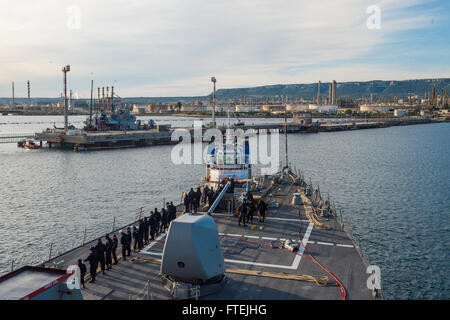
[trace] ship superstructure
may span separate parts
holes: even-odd
[[[209,184],[219,184],[227,178],[233,179],[236,183],[246,183],[251,177],[251,166],[249,154],[250,151],[248,139],[236,137],[234,134],[234,130],[227,128],[223,143],[218,143],[209,147],[208,152],[206,171],[206,182]]]

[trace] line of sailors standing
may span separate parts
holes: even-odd
[[[229,182],[231,182],[230,188],[226,191],[229,193],[234,193],[234,181],[231,177],[230,179],[226,178],[218,186],[215,191],[212,186],[210,187],[206,184],[202,191],[199,186],[195,191],[192,187],[189,192],[184,192],[184,199],[183,201],[185,209],[185,212],[195,212],[199,209],[200,205],[211,207],[215,201],[222,191],[225,185]]]
[[[259,217],[259,222],[264,223],[268,208],[267,204],[265,203],[263,199],[260,199],[256,205],[252,194],[250,190],[251,189],[247,189],[247,193],[246,193],[241,205],[237,209],[237,215],[239,216],[238,223],[239,227],[243,222],[243,226],[247,226],[246,223],[253,221],[253,218],[256,212]]]
[[[167,230],[172,220],[176,219],[177,208],[172,203],[167,202],[165,207],[159,212],[157,208],[150,212],[150,216],[139,219],[138,226],[133,226],[133,228],[127,227],[126,231],[120,230],[120,243],[122,247],[122,255],[124,262],[131,254],[131,249],[132,245],[135,252],[140,250],[147,244],[160,234]],[[111,238],[108,233],[105,237],[105,245],[100,237],[98,240],[97,245],[90,248],[90,253],[88,257],[84,259],[84,262],[89,261],[90,266],[90,270],[91,283],[95,283],[98,265],[100,263],[102,273],[105,274],[105,270],[112,270],[112,264],[118,264],[118,260],[116,255],[116,251],[118,247],[118,239],[114,233]],[[78,264],[81,274],[81,283],[85,288],[84,277],[87,271],[82,259],[78,259]]]

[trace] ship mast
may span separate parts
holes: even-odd
[[[91,93],[90,100],[89,117],[89,127],[93,126],[92,125],[92,112],[93,96],[93,80],[91,80]]]
[[[214,128],[216,125],[215,118],[215,114],[216,96],[216,81],[217,81],[215,77],[211,77],[211,82],[213,82],[213,98],[212,115],[212,122],[211,124]]]

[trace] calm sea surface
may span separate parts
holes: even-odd
[[[388,299],[450,299],[449,291],[450,193],[450,124],[444,123],[343,132],[300,135],[289,135],[289,161],[311,179],[314,185],[319,184],[323,195],[329,194],[331,199],[342,212],[343,218],[361,244],[363,251],[369,256],[371,264],[380,266],[384,293]],[[158,146],[145,148],[83,152],[62,151],[56,149],[24,150],[13,144],[0,144],[0,229],[2,236],[0,243],[0,274],[7,272],[13,259],[15,265],[33,264],[47,260],[51,242],[54,256],[82,243],[85,227],[88,241],[110,230],[115,216],[117,227],[133,221],[138,207],[148,208],[161,207],[164,199],[178,204],[183,191],[197,184],[204,175],[204,167],[200,165],[174,165],[170,160],[171,146]],[[29,117],[19,116],[0,116],[0,135],[11,133],[31,133],[55,125],[62,126],[62,117],[44,116]],[[153,117],[159,123],[171,123],[177,126],[192,126],[192,118]],[[282,119],[246,119],[249,123],[282,121]],[[85,117],[71,117],[71,123],[80,127]]]

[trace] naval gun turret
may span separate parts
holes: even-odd
[[[160,271],[164,285],[170,292],[173,298],[178,299],[185,299],[208,295],[218,291],[224,287],[226,283],[224,258],[221,247],[217,227],[212,216],[212,213],[224,196],[231,184],[229,182],[223,189],[207,213],[186,213],[171,222],[165,243],[162,258]]]

